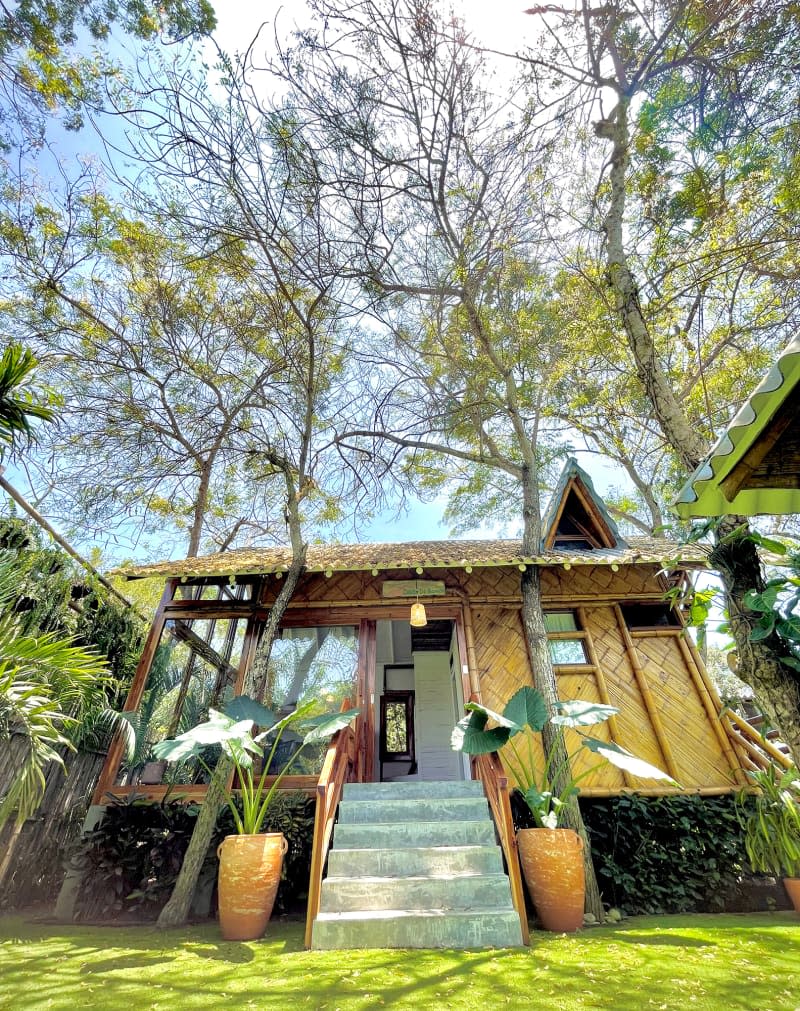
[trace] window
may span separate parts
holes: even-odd
[[[292,712],[300,701],[311,698],[317,700],[319,712],[339,711],[344,700],[355,701],[358,665],[357,629],[353,626],[284,628],[272,646],[266,684],[265,705],[281,716]],[[306,747],[291,768],[292,775],[316,775],[321,771],[328,742]],[[269,769],[269,774],[277,774],[298,750],[301,738],[289,727],[284,733]]]
[[[381,761],[414,760],[414,729],[413,725],[414,691],[387,691],[381,697],[380,750]]]
[[[621,605],[621,610],[628,629],[663,627],[679,627],[680,623],[676,613],[666,604],[661,603],[649,604],[625,604]]]
[[[552,611],[545,613],[545,626],[548,632],[550,656],[554,665],[587,664],[587,659],[582,636],[579,629],[574,611]]]
[[[156,785],[162,783],[187,784],[206,781],[208,774],[202,763],[195,759],[171,765],[156,760],[151,750],[156,743],[179,735],[205,721],[210,708],[221,708],[234,693],[247,619],[192,617],[167,620],[147,678],[144,692],[135,717],[136,744],[132,758],[122,762],[117,781],[120,785]],[[202,760],[212,769],[219,755],[219,747],[209,747]]]

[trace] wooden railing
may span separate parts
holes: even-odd
[[[727,708],[720,713],[720,717],[731,739],[746,752],[747,757],[753,767],[761,769],[765,768],[771,764],[775,764],[784,769],[792,767],[793,763],[790,758],[764,737],[745,719],[731,709]]]
[[[310,948],[314,920],[319,912],[323,872],[333,830],[334,820],[344,784],[352,778],[356,755],[356,735],[352,727],[348,726],[337,732],[331,740],[316,788],[316,804],[305,936],[305,947]],[[343,705],[343,711],[351,707],[347,700]]]
[[[508,870],[513,904],[519,916],[523,943],[529,945],[529,932],[516,835],[513,825],[510,800],[509,781],[499,755],[492,753],[472,757],[473,774],[483,783],[484,790],[492,812]]]

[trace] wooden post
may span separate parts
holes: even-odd
[[[173,598],[178,582],[176,578],[167,581],[153,622],[144,645],[123,710],[125,712],[136,711],[140,703],[153,660],[165,626],[165,614],[166,608]],[[122,737],[118,733],[112,742],[92,799],[92,804],[100,805],[105,794],[113,785],[122,756],[123,744]]]
[[[579,606],[576,610],[578,622],[585,635],[584,640],[589,660],[594,668],[599,698],[602,704],[611,706],[611,702],[604,674],[594,647],[593,637],[589,631],[585,607]],[[616,715],[610,717],[607,721],[612,742],[620,746],[624,746],[620,738]],[[628,786],[635,786],[633,777],[625,770],[621,770],[623,775],[623,781]]]
[[[616,604],[614,608],[618,626],[635,678],[669,774],[674,780],[679,781],[678,769],[668,741],[644,670],[639,659],[635,646],[628,629],[620,605]]]

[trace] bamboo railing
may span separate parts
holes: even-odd
[[[356,736],[352,727],[347,726],[335,734],[329,746],[316,788],[316,805],[304,947],[310,948],[314,921],[319,912],[323,872],[333,830],[334,820],[344,784],[350,779],[355,766],[356,750]],[[350,703],[346,700],[342,707],[343,712],[350,708]]]
[[[725,708],[720,714],[720,718],[731,739],[744,750],[753,766],[762,769],[774,763],[783,769],[791,768],[793,764],[790,758],[784,754],[762,735],[746,720],[729,708]]]
[[[516,835],[513,824],[510,801],[509,781],[499,755],[494,753],[474,756],[472,760],[474,774],[483,784],[484,790],[492,812],[508,870],[513,903],[520,920],[523,944],[529,945],[529,932]]]

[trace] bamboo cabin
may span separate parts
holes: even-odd
[[[671,773],[683,790],[712,795],[732,791],[743,783],[742,767],[754,761],[731,722],[720,718],[721,705],[680,613],[665,600],[665,592],[691,568],[704,565],[702,548],[686,547],[676,563],[677,546],[656,538],[623,538],[584,472],[571,460],[545,517],[542,550],[534,557],[523,556],[516,540],[428,541],[387,544],[309,545],[306,567],[272,651],[265,704],[284,712],[312,692],[328,708],[351,704],[361,707],[342,760],[334,754],[341,740],[305,759],[284,786],[318,791],[317,877],[321,877],[339,792],[331,777],[362,783],[420,784],[467,781],[477,774],[463,755],[451,750],[450,734],[471,695],[496,711],[532,676],[521,623],[520,575],[529,565],[540,568],[550,647],[562,698],[595,700],[618,707],[619,714],[595,730]],[[128,577],[164,576],[167,584],[127,702],[143,730],[134,760],[126,761],[118,744],[111,750],[95,795],[95,805],[133,792],[157,800],[168,791],[201,800],[206,788],[201,770],[193,766],[166,769],[149,754],[152,744],[202,720],[209,709],[240,690],[266,617],[291,558],[288,548],[256,548],[127,569]],[[582,781],[583,796],[607,796],[629,791],[659,795],[677,788],[636,780],[606,764]],[[500,756],[487,791],[508,859],[514,846],[502,829],[505,781]],[[274,774],[293,749],[289,739],[265,774]],[[412,604],[424,606],[425,624],[410,622]],[[320,901],[312,882],[310,904]]]

